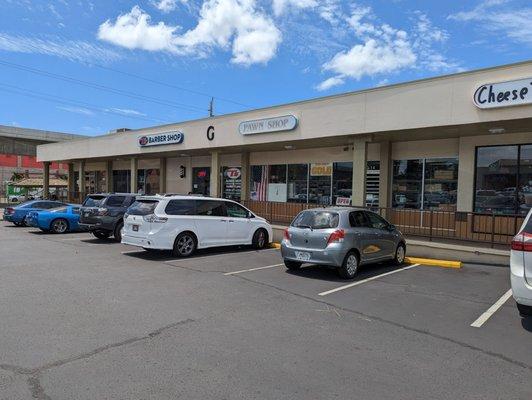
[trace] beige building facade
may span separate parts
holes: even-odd
[[[250,111],[100,136],[88,139],[38,146],[38,161],[69,163],[70,191],[77,197],[92,191],[122,191],[150,193],[199,193],[248,201],[293,204],[294,210],[313,205],[351,205],[399,209],[506,215],[523,215],[532,205],[532,61],[411,82]],[[105,185],[86,186],[88,174]]]

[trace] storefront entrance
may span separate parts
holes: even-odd
[[[210,177],[211,167],[195,167],[191,169],[193,174],[192,181],[192,194],[200,194],[206,196],[210,196]]]

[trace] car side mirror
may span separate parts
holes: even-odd
[[[248,212],[247,214],[247,218],[250,219],[255,217],[253,213],[252,212]]]
[[[391,224],[388,225],[388,230],[391,231],[395,231],[397,229],[395,225]]]

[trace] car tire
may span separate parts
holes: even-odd
[[[359,265],[359,257],[356,252],[350,250],[345,257],[341,267],[338,268],[338,273],[341,278],[346,279],[353,279],[358,271]]]
[[[53,220],[50,225],[50,231],[55,234],[62,234],[68,231],[69,226],[67,220],[62,218],[58,218],[58,219]]]
[[[394,260],[393,258],[393,263],[396,265],[400,265],[404,263],[406,255],[406,246],[402,243],[400,243],[397,247],[395,253]]]
[[[122,238],[122,230],[124,226],[124,225],[123,221],[119,221],[121,222],[118,222],[114,230],[114,240],[119,243],[121,242]]]
[[[21,227],[22,226],[20,222],[13,222],[14,225],[18,227]]]
[[[264,249],[266,246],[268,242],[268,234],[266,230],[261,228],[256,231],[253,236],[252,243],[253,248],[258,249],[256,250]]]
[[[28,226],[26,220],[26,216],[24,217],[23,218],[20,223],[20,226],[25,227],[27,227]]]
[[[300,269],[300,268],[302,264],[301,262],[294,261],[285,259],[284,262],[285,265],[288,270],[294,271]]]
[[[98,230],[90,232],[95,236],[95,237],[101,240],[105,240],[109,238],[110,237],[110,233],[108,232]]]
[[[192,233],[188,232],[184,232],[179,234],[176,239],[174,243],[174,247],[172,252],[173,256],[178,257],[188,257],[192,255],[195,251],[197,246],[196,238]]]
[[[523,305],[523,304],[516,303],[519,313],[519,315],[523,318],[525,318],[532,317],[532,306]]]

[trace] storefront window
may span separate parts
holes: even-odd
[[[314,164],[310,164],[309,189],[309,197],[308,202],[314,204],[327,205],[331,204],[331,184],[333,168],[332,163],[316,163]]]
[[[353,166],[353,162],[338,162],[333,164],[333,200],[332,204],[338,204],[337,198],[343,199],[347,199],[352,197],[352,186]]]
[[[404,208],[421,209],[421,200],[423,172],[423,160],[394,160],[393,165],[392,205],[395,208]]]
[[[458,160],[453,158],[448,159],[429,159],[425,160],[425,173],[423,197],[423,209],[431,209],[453,211],[456,205],[457,191],[458,167]]]
[[[192,194],[199,194],[209,196],[210,192],[210,171],[211,171],[210,167],[196,167],[192,169]]]
[[[269,168],[269,182],[267,190],[267,197],[268,201],[281,202],[287,202],[287,166],[284,164],[280,165],[271,165]]]
[[[476,212],[503,214],[526,214],[532,205],[532,145],[511,145],[507,146],[501,146],[481,147],[477,148],[476,161],[476,172],[474,208]]]
[[[241,177],[242,175],[240,167],[223,167],[223,197],[230,200],[240,201],[241,195]]]
[[[303,203],[307,203],[307,197],[308,169],[308,164],[289,164],[288,167],[288,192],[287,196],[288,202]]]
[[[138,192],[143,194],[150,195],[157,194],[160,190],[159,169],[139,169],[137,175],[137,184]]]
[[[130,170],[113,170],[113,191],[117,193],[130,193]]]

